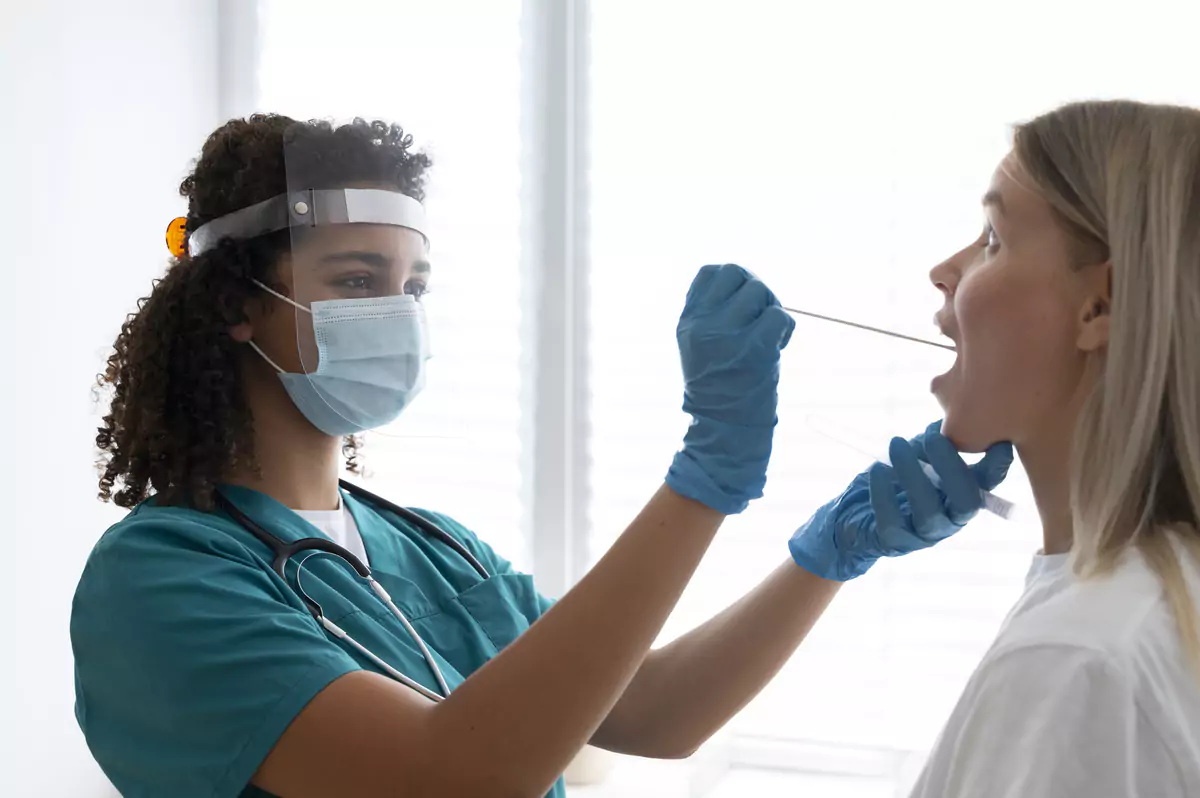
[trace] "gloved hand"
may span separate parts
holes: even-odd
[[[667,484],[676,492],[728,515],[743,511],[751,500],[762,496],[775,426],[780,353],[790,340],[795,323],[765,284],[737,265],[703,266],[691,285],[676,331],[685,385],[683,409],[694,419],[667,475]]]
[[[864,574],[882,556],[898,556],[933,545],[958,531],[983,508],[983,491],[990,491],[1003,481],[1013,460],[1013,447],[1006,442],[991,446],[979,462],[968,467],[950,441],[940,433],[941,421],[931,424],[923,434],[910,441],[894,437],[888,450],[892,466],[877,463],[854,479],[843,494],[822,508],[792,536],[789,546],[794,562],[819,577],[842,582]],[[920,461],[930,464],[937,477],[936,481],[925,474]]]

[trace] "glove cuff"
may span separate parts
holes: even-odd
[[[688,451],[685,449],[676,454],[665,480],[668,486],[679,495],[701,503],[725,515],[735,515],[741,513],[748,507],[749,501],[762,495],[761,485],[756,491],[742,492],[733,491],[721,485],[709,475],[703,467],[695,461]]]
[[[774,424],[762,427],[733,425],[696,415],[685,437],[682,450],[676,455],[667,476],[667,484],[678,493],[702,503],[729,516],[745,510],[751,500],[761,498],[766,481],[766,472],[771,453]]]
[[[817,510],[811,518],[795,532],[788,544],[792,559],[800,567],[818,577],[832,581],[845,582],[865,574],[877,559],[859,554],[853,556],[838,549],[836,537],[836,510],[839,503],[835,500]]]

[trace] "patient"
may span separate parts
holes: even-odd
[[[964,451],[980,451],[997,440],[1013,441],[1030,479],[1044,528],[1044,551],[1034,558],[1025,590],[960,699],[912,795],[969,798],[1073,798],[1200,796],[1200,532],[1196,531],[1200,504],[1200,111],[1120,101],[1068,105],[1017,128],[1012,152],[998,167],[984,201],[988,224],[979,239],[932,270],[931,279],[945,298],[937,321],[960,352],[953,368],[932,386],[945,411],[944,433]]]

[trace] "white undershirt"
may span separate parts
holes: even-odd
[[[912,794],[913,798],[1171,798],[1200,795],[1200,677],[1189,668],[1161,583],[1139,552],[1130,551],[1111,576],[1085,580],[1073,576],[1064,555],[1035,557],[1023,594],[961,696]],[[1177,546],[1193,601],[1200,609],[1200,566]]]
[[[369,566],[366,550],[356,523],[348,508],[339,496],[339,509],[327,511],[307,511],[293,510],[296,514],[341,546],[360,559],[363,564]]]

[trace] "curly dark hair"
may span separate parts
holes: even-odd
[[[283,290],[272,272],[290,242],[287,230],[246,240],[223,239],[196,257],[177,257],[124,322],[97,386],[111,393],[111,406],[97,435],[100,498],[130,509],[153,494],[158,502],[212,509],[214,485],[234,469],[256,469],[252,430],[253,418],[243,393],[237,362],[239,347],[228,331],[247,320],[243,307],[257,292],[253,279]],[[422,201],[429,157],[412,149],[412,138],[397,125],[359,119],[338,128],[323,120],[300,123],[283,115],[264,114],[230,121],[209,136],[192,173],[181,182],[180,194],[188,199],[187,231],[194,231],[208,221],[286,192],[290,180],[307,188],[335,188],[355,184],[386,185]],[[352,470],[355,466],[359,441],[348,436],[342,448]]]

